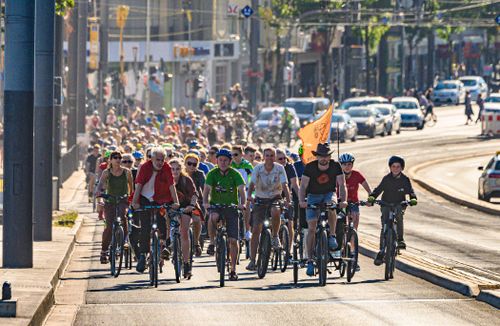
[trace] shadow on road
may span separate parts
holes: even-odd
[[[187,291],[200,290],[213,289],[220,288],[219,286],[211,285],[208,285],[204,286],[192,287],[178,288],[164,289],[160,291],[172,292]]]

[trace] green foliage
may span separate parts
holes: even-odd
[[[458,26],[459,27],[454,27],[447,25],[446,26],[440,27],[436,29],[436,33],[438,37],[446,41],[446,42],[450,42],[451,40],[451,36],[455,34],[458,34],[464,31],[464,27]]]
[[[75,0],[55,0],[55,10],[57,15],[64,16],[67,10],[74,7],[75,3]]]
[[[378,46],[383,36],[390,30],[390,26],[377,23],[380,21],[377,16],[372,16],[369,21],[368,28],[359,29],[359,33],[360,33],[363,40],[365,42],[368,36],[369,51],[369,55],[373,55],[377,52]]]

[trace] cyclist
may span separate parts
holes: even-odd
[[[87,185],[88,189],[88,197],[92,199],[96,180],[96,172],[97,162],[100,156],[99,152],[100,148],[100,145],[96,144],[92,147],[92,151],[87,157],[85,163],[85,171],[88,183]]]
[[[358,170],[354,170],[353,165],[356,158],[350,153],[345,153],[339,156],[339,162],[345,175],[347,192],[347,201],[350,205],[350,209],[348,213],[348,218],[353,221],[355,231],[358,230],[360,214],[358,193],[359,185],[361,185],[366,191],[369,195],[371,193],[371,189],[368,183],[365,178]],[[359,271],[359,264],[356,268],[356,271]],[[338,227],[336,231],[340,231]]]
[[[346,200],[346,195],[345,178],[339,163],[330,158],[332,153],[328,143],[319,143],[316,150],[312,152],[316,159],[306,165],[301,181],[299,192],[299,203],[300,207],[305,208],[309,205],[316,205],[324,203],[332,203],[336,198],[335,194],[337,187],[340,194],[339,207],[344,209],[347,205]],[[313,277],[314,273],[313,257],[318,211],[315,209],[306,209],[306,216],[309,232],[307,233],[306,240],[308,252],[308,264],[306,274]],[[330,228],[329,245],[330,250],[336,250],[338,246],[337,241],[335,236],[337,216],[334,210],[329,210],[328,223]],[[306,201],[306,192],[307,194],[307,204]]]
[[[240,145],[232,146],[232,158],[231,167],[237,170],[241,174],[246,185],[250,184],[250,180],[254,167],[250,162],[243,158],[243,147]],[[245,236],[248,241],[251,237],[250,224],[250,207],[247,201],[247,209],[243,212],[244,216],[245,225],[240,227],[245,227],[246,232]]]
[[[170,165],[165,161],[167,156],[165,150],[160,147],[154,147],[151,151],[151,159],[142,165],[138,173],[136,180],[136,187],[132,201],[133,208],[137,209],[144,205],[157,205],[170,204],[173,209],[179,208],[179,201],[175,187]],[[151,221],[151,214],[147,212],[140,212],[140,221],[141,225],[140,234],[140,254],[136,268],[138,272],[142,273],[145,268],[146,259],[145,254],[149,252]],[[163,246],[165,245],[166,223],[164,218],[160,218],[157,222],[161,241]]]
[[[192,267],[190,263],[190,251],[191,245],[189,235],[189,230],[192,220],[197,220],[197,225],[200,225],[200,220],[198,202],[199,195],[193,181],[186,173],[183,168],[183,165],[180,159],[174,158],[169,162],[176,187],[176,188],[179,199],[180,207],[185,209],[184,210],[181,216],[180,225],[181,245],[184,264],[184,277],[189,279],[192,275]],[[200,231],[198,226],[198,239]]]
[[[289,111],[289,110],[285,108],[283,112],[283,115],[281,119],[281,125],[282,125],[280,133],[280,141],[285,133],[286,134],[286,138],[285,139],[289,147],[290,144],[293,119],[292,113],[291,115]]]
[[[382,194],[382,201],[393,204],[397,204],[400,203],[406,199],[406,195],[409,195],[411,200],[409,204],[413,206],[417,204],[417,198],[412,186],[410,179],[402,172],[405,167],[405,160],[400,156],[390,156],[388,163],[391,172],[385,175],[380,183],[370,194],[368,198],[368,203],[373,204],[378,195]],[[380,250],[373,263],[378,266],[383,263],[384,255],[382,250],[383,246],[383,226],[390,213],[390,207],[381,206],[381,211],[382,215],[381,218],[382,226],[380,240]],[[406,249],[406,245],[404,241],[404,235],[403,218],[404,210],[399,207],[396,213],[397,230],[398,240],[398,248],[402,249]]]
[[[256,150],[253,146],[247,145],[244,150],[244,157],[252,166],[253,167],[257,164],[255,161]]]
[[[250,248],[250,253],[251,259],[246,270],[256,270],[255,260],[258,246],[259,239],[268,206],[282,199],[282,193],[284,193],[286,200],[286,205],[290,206],[290,193],[288,188],[285,168],[281,165],[275,162],[276,151],[272,148],[266,148],[264,151],[264,162],[256,165],[252,174],[247,196],[251,202],[262,202],[270,204],[268,205],[264,204],[254,205],[251,214],[251,220],[252,232]],[[281,210],[275,206],[271,207],[272,229],[272,247],[277,248],[281,247],[280,241],[278,235],[280,224],[280,218]],[[255,189],[255,200],[251,195]]]
[[[278,149],[276,151],[276,158],[279,164],[281,164],[285,169],[286,174],[288,183],[288,187],[292,190],[293,198],[297,196],[299,192],[298,180],[296,171],[293,164],[289,162],[286,154],[284,150]],[[286,217],[289,221],[288,225],[289,235],[289,243],[291,244],[293,240],[294,236],[294,212],[291,210],[286,210]]]
[[[129,169],[121,166],[122,157],[120,152],[115,151],[110,154],[110,166],[103,172],[96,191],[96,196],[100,196],[103,191],[107,194],[117,197],[121,197],[127,194],[127,197],[118,202],[115,198],[107,199],[104,206],[105,226],[102,238],[102,247],[100,261],[103,264],[108,263],[108,250],[112,234],[112,226],[116,217],[115,215],[117,212],[122,221],[122,225],[124,229],[124,233],[127,234],[127,223],[125,215],[128,205],[128,197],[133,189],[133,182],[132,175]],[[116,205],[118,205],[118,209],[116,212]]]
[[[189,177],[193,180],[195,187],[199,195],[198,199],[198,203],[201,208],[202,200],[201,196],[205,183],[205,176],[203,172],[198,169],[199,158],[194,154],[187,154],[184,158],[185,167],[185,171]],[[202,249],[199,241],[202,227],[201,219],[198,219],[193,222],[193,235],[195,242],[195,256],[198,257],[202,255]]]
[[[211,205],[238,205],[239,209],[243,210],[246,204],[245,189],[245,183],[240,173],[230,166],[232,158],[231,152],[226,149],[221,149],[216,153],[217,161],[217,166],[208,173],[207,176],[203,193],[203,203],[207,212]],[[214,255],[214,245],[216,230],[216,226],[219,220],[219,215],[223,215],[225,219],[227,233],[229,240],[231,267],[229,279],[235,282],[238,278],[236,271],[237,256],[239,249],[239,245],[238,241],[239,235],[239,224],[238,213],[235,209],[229,208],[219,209],[210,213],[208,227],[210,242],[207,252],[210,255]]]

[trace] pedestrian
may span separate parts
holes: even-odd
[[[484,99],[483,99],[481,94],[478,94],[476,102],[479,108],[478,116],[475,122],[477,124],[481,119],[484,109]]]
[[[465,125],[468,125],[470,120],[470,122],[471,122],[475,121],[471,118],[474,114],[472,109],[471,100],[471,96],[469,91],[466,91],[465,100],[465,114],[467,117],[467,119]]]

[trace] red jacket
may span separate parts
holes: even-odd
[[[174,184],[173,178],[170,165],[166,162],[164,162],[163,166],[157,174],[155,179],[153,200],[159,204],[171,203],[173,199],[170,192],[170,186]],[[152,161],[148,161],[142,165],[136,178],[135,182],[143,186],[149,181],[152,176],[153,172],[153,165]]]

